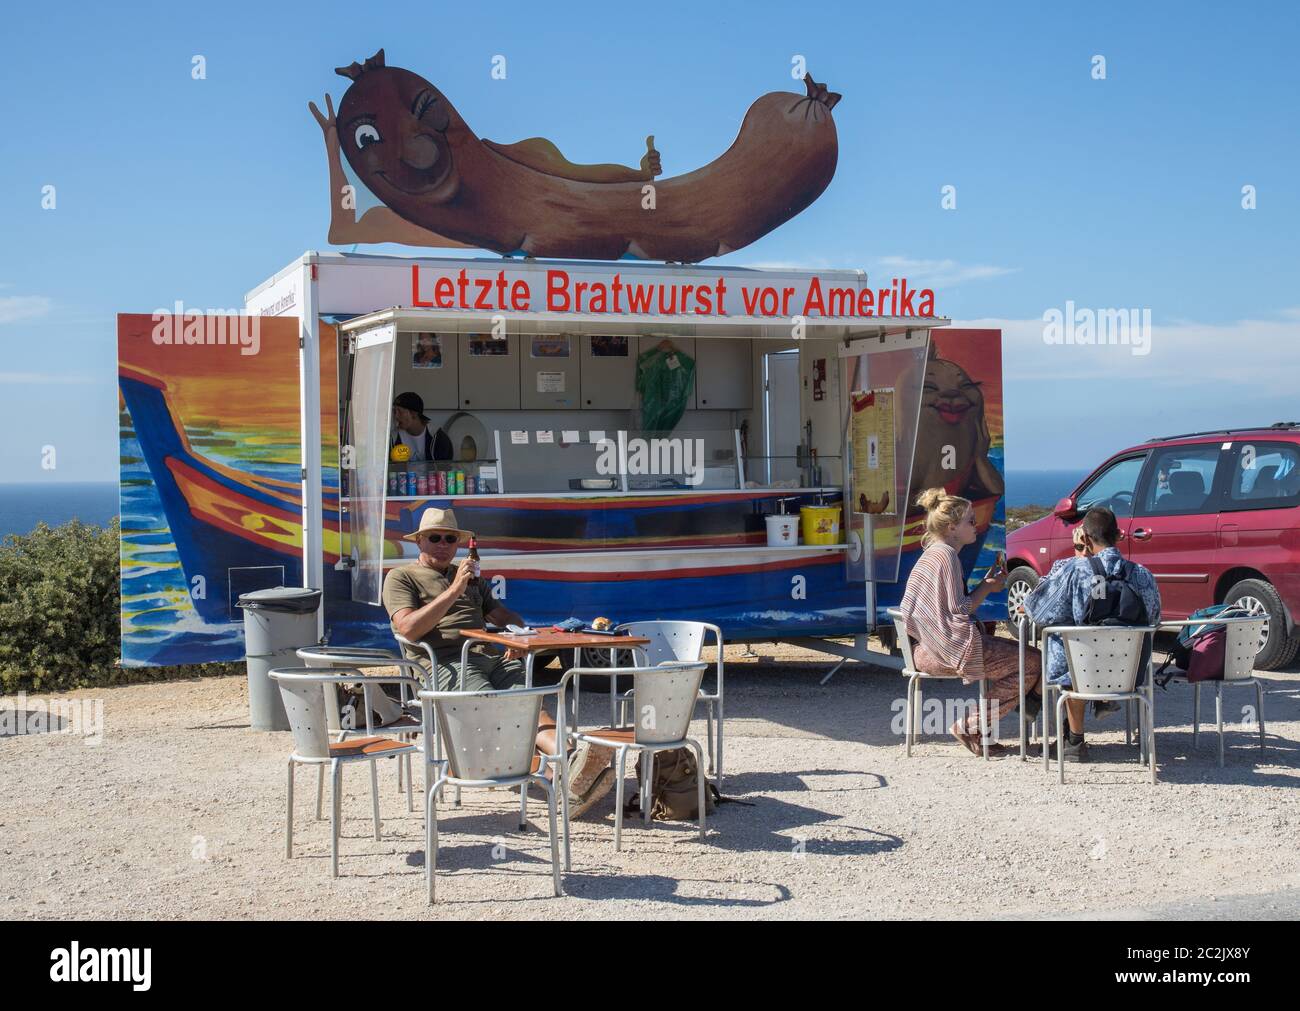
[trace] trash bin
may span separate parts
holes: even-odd
[[[300,666],[294,651],[318,643],[317,616],[321,595],[321,590],[299,587],[275,587],[241,594],[237,605],[244,610],[244,626],[251,729],[267,731],[290,729],[278,686],[267,674],[276,666]]]

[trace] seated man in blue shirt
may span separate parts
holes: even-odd
[[[1089,606],[1099,579],[1088,559],[1095,556],[1109,576],[1117,575],[1124,560],[1116,545],[1119,538],[1119,528],[1114,512],[1102,506],[1088,509],[1081,524],[1075,531],[1075,557],[1058,561],[1027,597],[1024,606],[1029,617],[1038,626],[1087,624]],[[1160,621],[1160,599],[1155,579],[1146,567],[1130,562],[1128,583],[1141,599],[1146,609],[1148,622],[1153,625]],[[1064,751],[1066,759],[1079,762],[1087,761],[1087,748],[1083,735],[1085,704],[1082,700],[1067,700],[1068,724]],[[1070,680],[1064,649],[1059,637],[1053,636],[1047,642],[1047,668],[1044,675],[1048,683],[1069,688]]]

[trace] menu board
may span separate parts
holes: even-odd
[[[898,505],[894,500],[896,487],[895,452],[895,390],[890,388],[851,392],[851,430],[853,474],[852,509],[856,512],[884,515],[896,515]]]

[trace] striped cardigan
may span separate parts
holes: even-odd
[[[917,641],[943,667],[957,672],[966,680],[979,679],[983,674],[982,629],[972,616],[974,609],[966,590],[959,557],[956,549],[943,542],[936,542],[925,549],[910,573],[900,607],[909,636]]]

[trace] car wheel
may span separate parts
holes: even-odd
[[[1243,608],[1250,616],[1264,616],[1268,619],[1261,635],[1260,644],[1254,666],[1260,670],[1272,670],[1287,664],[1294,658],[1296,646],[1300,644],[1300,639],[1288,634],[1283,604],[1275,588],[1264,580],[1248,579],[1235,584],[1224,597],[1223,603]]]
[[[1025,566],[1018,566],[1010,572],[1006,585],[1008,618],[1004,625],[1013,637],[1018,637],[1018,622],[1024,611],[1024,602],[1028,595],[1038,584],[1039,578],[1032,568]]]
[[[581,661],[583,666],[589,668],[608,668],[610,664],[610,652],[608,648],[584,647],[581,651]],[[632,650],[618,649],[616,655],[616,665],[620,667],[630,667],[634,665]]]

